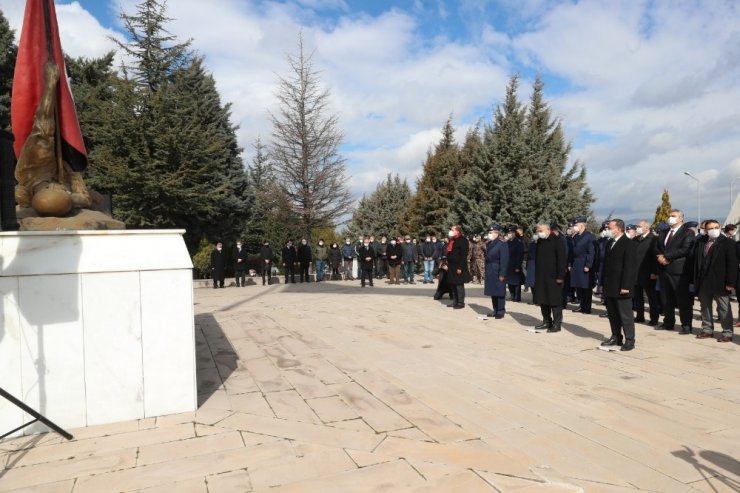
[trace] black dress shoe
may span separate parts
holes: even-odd
[[[608,318],[608,313],[603,313],[598,316],[601,318]]]
[[[682,325],[681,330],[681,334],[691,334],[692,332],[692,327],[687,325]]]
[[[668,326],[667,324],[663,323],[654,328],[657,330],[674,330],[674,326]]]
[[[605,347],[612,346],[622,346],[623,344],[621,340],[617,338],[612,336],[612,337],[605,341],[601,343],[601,346]]]
[[[504,314],[498,314],[493,318],[498,319],[502,319],[504,318]]]
[[[561,327],[550,327],[552,328],[548,328],[547,331],[549,333],[555,333],[561,331]]]
[[[493,312],[491,312],[487,314],[486,317],[491,318],[497,317],[495,316],[497,315]]]
[[[443,297],[441,296],[443,295],[435,293],[435,295],[433,297],[434,300],[439,300]]]
[[[571,311],[576,313],[581,312],[583,311],[581,307],[577,307],[577,308],[571,310]]]
[[[465,308],[465,304],[463,303],[461,304],[455,304],[453,307],[453,309],[463,309]]]
[[[450,303],[452,304],[448,304],[447,307],[452,308],[454,308],[458,305],[455,303]]]
[[[647,322],[648,327],[649,326],[656,326],[658,325],[658,321],[656,320],[651,320]]]
[[[551,327],[551,322],[543,322],[534,327],[535,330],[546,329],[550,329]]]
[[[644,317],[638,317],[634,319],[635,324],[636,323],[644,323],[646,321]]]
[[[634,340],[627,340],[622,346],[619,351],[629,351],[634,349],[635,345]]]

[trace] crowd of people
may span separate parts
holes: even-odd
[[[467,238],[459,225],[452,226],[444,239],[431,234],[419,240],[406,236],[376,238],[371,236],[327,244],[321,238],[313,248],[304,237],[296,246],[290,239],[277,255],[266,240],[259,251],[262,285],[269,285],[278,265],[282,267],[286,283],[295,283],[297,269],[300,282],[311,282],[311,267],[316,282],[360,280],[361,287],[373,286],[374,281],[386,278],[389,284],[415,284],[418,275],[424,284],[436,284],[435,300],[450,295],[452,309],[465,308],[465,283],[484,284],[484,294],[491,298],[492,310],[487,316],[496,319],[505,318],[506,302],[522,302],[522,292],[532,291],[532,303],[541,307],[542,321],[534,328],[551,333],[562,330],[563,312],[571,303],[573,312],[591,315],[594,295],[600,296],[606,310],[601,316],[609,319],[612,334],[601,346],[617,346],[624,352],[635,348],[635,323],[645,323],[659,330],[674,330],[678,327],[683,334],[693,333],[693,308],[696,297],[699,301],[701,327],[696,337],[702,339],[714,337],[715,309],[722,331],[718,342],[731,342],[735,325],[732,314],[731,297],[737,289],[740,243],[734,241],[736,225],[722,226],[713,218],[699,224],[685,222],[683,212],[674,208],[666,221],[653,228],[648,220],[626,225],[620,218],[604,222],[597,235],[588,231],[586,216],[575,217],[563,232],[557,224],[544,221],[537,224],[530,239],[521,225],[490,225],[487,232]],[[226,255],[220,242],[211,257],[214,287],[223,287]],[[248,256],[238,241],[233,256],[236,286],[244,286]]]

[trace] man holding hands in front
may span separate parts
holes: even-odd
[[[634,317],[632,307],[632,297],[637,275],[637,257],[636,244],[625,235],[625,223],[620,219],[614,219],[609,222],[607,231],[610,241],[607,245],[605,258],[603,292],[611,330],[611,337],[601,345],[604,346],[621,346],[621,351],[628,351],[635,348],[635,334]],[[622,336],[624,330],[624,341]]]

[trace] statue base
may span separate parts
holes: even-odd
[[[76,231],[99,230],[125,230],[125,224],[100,211],[85,209],[76,209],[72,211],[64,217],[41,217],[32,207],[18,207],[16,211],[17,219],[20,226],[20,231]]]
[[[122,231],[68,231],[0,232],[0,387],[65,429],[138,419],[195,410],[197,402],[193,299],[192,264],[180,230],[126,230]],[[0,399],[0,433],[29,422],[31,418],[9,402]],[[26,434],[48,431],[45,425],[35,423],[21,431]]]

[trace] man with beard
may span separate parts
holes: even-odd
[[[560,332],[562,325],[562,320],[564,279],[566,271],[567,262],[565,242],[554,233],[551,224],[543,222],[537,225],[537,233],[538,237],[535,262],[536,260],[535,282],[533,293],[533,303],[540,306],[543,322],[534,328],[538,329],[547,329],[547,332]]]

